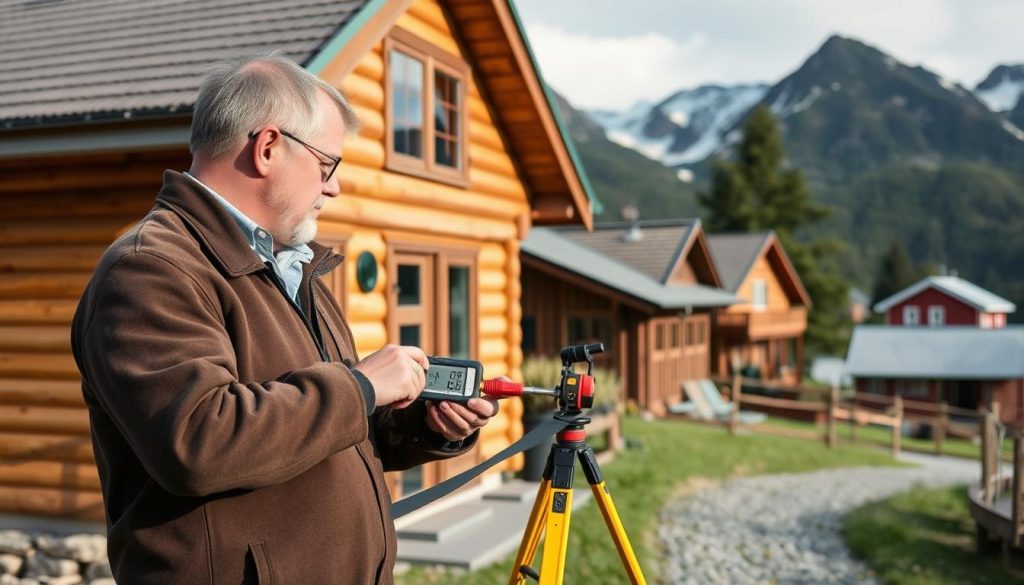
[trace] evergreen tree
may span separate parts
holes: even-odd
[[[744,124],[742,139],[737,148],[735,162],[719,160],[713,163],[711,188],[708,192],[699,194],[699,201],[707,211],[706,223],[710,232],[775,230],[812,300],[806,337],[810,351],[837,353],[843,352],[851,325],[844,313],[849,288],[839,274],[836,258],[842,246],[836,238],[819,238],[808,242],[797,239],[802,230],[825,218],[829,212],[814,201],[800,169],[785,168],[786,155],[776,120],[767,107],[757,106]]]
[[[894,240],[880,262],[875,281],[875,285],[872,295],[875,302],[881,301],[915,283],[921,276],[920,272],[915,268],[901,240]]]

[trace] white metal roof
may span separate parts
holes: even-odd
[[[1017,307],[1011,302],[988,291],[968,281],[955,276],[930,276],[907,288],[877,303],[874,307],[874,311],[879,313],[886,312],[891,308],[929,288],[934,288],[983,312],[998,313],[1013,313]]]
[[[944,379],[979,379],[1000,380],[1024,378],[1024,326],[1013,326],[991,329],[963,326],[923,327],[862,325],[855,328],[849,347],[846,363],[846,372],[855,377],[917,378]]]

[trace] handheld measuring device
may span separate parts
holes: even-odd
[[[466,402],[471,398],[479,396],[481,383],[483,379],[483,366],[479,361],[431,356],[427,356],[430,366],[426,374],[426,385],[419,396],[420,399],[431,400],[444,400],[458,402]]]

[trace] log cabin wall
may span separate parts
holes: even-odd
[[[12,161],[0,163],[0,512],[75,517],[96,520],[103,519],[102,499],[89,436],[89,422],[80,387],[80,380],[70,347],[70,323],[79,298],[97,262],[108,245],[152,206],[164,168],[186,169],[187,153],[118,154]]]
[[[76,366],[70,352],[70,323],[76,304],[98,259],[109,244],[152,206],[164,169],[185,170],[190,165],[186,147],[166,152],[95,155],[0,162],[0,495],[0,513],[9,512],[102,520],[102,502]],[[483,362],[486,377],[522,375],[519,238],[529,224],[530,204],[515,164],[473,75],[467,77],[465,118],[468,184],[454,185],[385,169],[386,99],[383,42],[379,42],[349,71],[328,65],[320,76],[344,90],[363,124],[358,134],[347,137],[343,162],[338,171],[342,195],[328,202],[320,217],[318,239],[346,255],[347,261],[328,283],[338,295],[352,327],[361,357],[396,339],[389,332],[395,283],[388,281],[389,255],[412,249],[442,257],[455,252],[471,259],[474,272],[472,356]],[[495,453],[522,435],[521,403],[510,399],[485,429],[475,454],[423,470],[424,484],[431,484]],[[474,65],[463,55],[440,6],[434,1],[418,0],[399,18],[397,26]],[[379,279],[373,290],[362,292],[355,274],[355,258],[367,251],[377,260]],[[496,467],[491,473],[519,468],[521,456]]]
[[[358,136],[346,140],[344,161],[339,169],[342,196],[329,202],[321,215],[319,239],[344,238],[346,297],[346,309],[360,355],[368,354],[388,342],[398,342],[390,319],[395,283],[388,280],[394,261],[388,255],[409,252],[435,258],[449,254],[469,254],[475,261],[474,357],[483,363],[486,377],[521,376],[519,254],[520,227],[531,211],[526,191],[472,70],[474,65],[462,51],[440,5],[436,1],[416,0],[394,26],[468,63],[471,71],[466,80],[465,126],[468,160],[466,185],[454,185],[387,169],[387,123],[388,108],[385,41],[377,42],[349,73],[328,65],[321,76],[343,89],[363,124]],[[432,484],[500,451],[522,434],[520,403],[506,400],[500,415],[485,428],[475,454],[423,470],[425,485]],[[378,260],[380,280],[372,291],[360,291],[355,275],[355,259],[367,250]],[[521,459],[514,457],[494,471],[517,469]],[[398,480],[392,477],[393,495],[399,496]]]

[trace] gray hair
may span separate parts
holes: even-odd
[[[219,158],[227,155],[240,139],[268,124],[275,124],[303,138],[313,135],[321,123],[322,117],[317,99],[317,92],[322,91],[336,104],[346,127],[349,131],[358,129],[358,118],[345,98],[337,89],[285,57],[272,54],[222,62],[214,65],[201,84],[195,104],[191,128],[190,149],[193,155],[202,154],[211,158]]]

